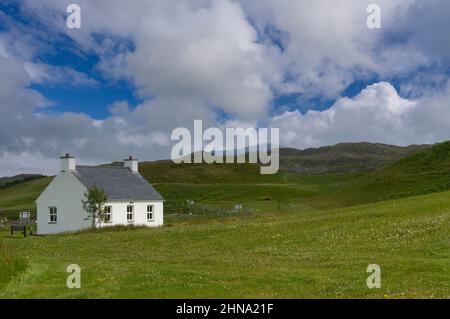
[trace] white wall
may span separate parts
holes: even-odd
[[[111,223],[104,224],[100,225],[103,227],[107,226],[124,225],[131,225],[142,226],[155,227],[163,225],[163,201],[134,201],[133,203],[127,202],[109,202],[104,205],[108,206],[112,206],[111,216]],[[127,222],[127,205],[134,205],[134,223]],[[154,207],[153,216],[154,214],[154,220],[150,222],[147,219],[147,205],[153,205]]]
[[[84,194],[87,190],[77,178],[70,172],[60,172],[53,180],[39,197],[36,202],[37,206],[37,234],[51,234],[85,229],[91,227],[91,220],[86,220],[88,214],[83,210],[82,201],[84,198]],[[130,205],[134,205],[134,223],[127,222],[127,207],[131,202],[108,202],[106,205],[112,206],[112,219],[111,223],[103,224],[99,226],[102,227],[121,225],[130,225],[154,227],[163,226],[163,201],[135,201]],[[49,223],[49,207],[56,206],[58,211],[56,224]],[[147,205],[154,205],[154,220],[150,222],[147,219]]]
[[[87,214],[82,207],[82,201],[86,189],[71,172],[60,172],[53,180],[39,197],[36,202],[37,206],[37,234],[50,234],[78,230],[90,227],[91,223],[90,220],[86,220]],[[49,206],[57,206],[57,223],[53,224],[49,223]]]

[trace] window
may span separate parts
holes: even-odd
[[[104,222],[107,223],[111,223],[112,221],[112,207],[110,206],[105,206]]]
[[[134,206],[130,205],[128,205],[127,208],[127,221],[129,222],[133,222],[134,220]]]
[[[147,208],[147,220],[149,221],[153,221],[154,219],[153,210],[154,212],[154,206],[152,205],[148,205]]]
[[[49,207],[49,223],[54,224],[58,223],[57,222],[57,207]]]

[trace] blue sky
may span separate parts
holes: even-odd
[[[75,153],[82,161],[96,163],[115,160],[131,153],[146,159],[168,158],[171,146],[170,133],[176,127],[190,127],[194,119],[203,119],[205,126],[233,127],[279,127],[283,146],[306,148],[345,142],[364,141],[404,145],[416,143],[434,143],[450,138],[450,132],[441,119],[449,112],[450,43],[447,34],[450,19],[450,3],[444,0],[424,3],[418,0],[379,1],[382,28],[370,29],[366,25],[368,0],[317,1],[271,0],[230,1],[189,0],[182,3],[173,0],[99,1],[80,0],[82,28],[70,30],[66,24],[66,8],[72,1],[8,1],[0,3],[0,65],[1,69],[0,106],[2,126],[0,130],[0,168],[5,172],[46,170],[54,165],[53,159],[65,152]],[[12,155],[20,159],[14,165],[8,160]],[[10,134],[16,127],[21,133]]]
[[[29,86],[53,102],[52,107],[48,112],[78,112],[85,113],[96,119],[103,119],[109,116],[108,107],[116,101],[121,100],[127,101],[132,105],[137,105],[140,101],[136,95],[133,87],[126,80],[110,81],[94,69],[99,62],[99,56],[92,52],[84,52],[77,50],[77,44],[69,37],[61,35],[40,40],[45,43],[46,47],[43,51],[37,51],[32,61],[36,63],[42,63],[54,66],[69,67],[78,71],[97,81],[98,85],[71,85],[70,80],[66,83],[34,83]],[[45,30],[47,26],[31,15],[23,11],[19,3],[12,3],[0,4],[0,9],[11,21],[13,25],[0,24],[0,31],[7,33],[14,29],[19,28],[24,30],[38,28]],[[61,12],[62,17],[68,16]]]
[[[96,69],[100,59],[98,55],[93,52],[84,52],[77,49],[77,43],[67,36],[59,34],[43,40],[49,46],[46,50],[40,51],[33,57],[33,62],[72,68],[88,76],[98,82],[98,85],[75,86],[68,83],[43,83],[31,84],[31,88],[39,92],[53,102],[52,107],[48,112],[78,112],[85,113],[96,119],[106,119],[110,114],[108,107],[116,101],[126,101],[132,106],[143,102],[136,93],[136,89],[131,82],[123,80],[109,79]],[[303,113],[309,110],[324,110],[333,105],[339,96],[353,97],[370,84],[380,81],[380,77],[373,76],[368,79],[358,79],[343,89],[341,95],[334,98],[328,98],[320,95],[304,97],[301,92],[281,94],[275,94],[272,102],[273,108],[272,113],[276,113],[279,108],[285,110],[298,110]],[[40,20],[24,11],[19,3],[7,3],[0,6],[1,10],[13,21],[13,28],[21,28],[25,29],[32,28],[48,28]],[[267,25],[261,37],[268,39],[283,52],[287,44],[283,43],[283,37],[288,37],[283,32],[271,25]],[[2,25],[2,32],[10,32],[11,26]],[[96,34],[92,36],[100,43],[103,36]],[[390,83],[395,83],[398,89],[398,80],[392,78]],[[68,15],[62,12],[61,16],[65,19]],[[391,42],[395,41],[394,36],[389,36]],[[223,114],[218,117],[223,118]]]
[[[77,112],[84,113],[95,119],[101,120],[110,116],[109,107],[116,101],[127,101],[131,107],[142,103],[133,84],[125,80],[108,79],[95,69],[100,60],[98,55],[92,52],[85,52],[77,50],[77,44],[68,36],[61,35],[45,39],[49,46],[46,50],[40,51],[33,57],[33,62],[63,67],[70,67],[84,74],[97,81],[97,85],[74,86],[69,83],[35,83],[29,86],[52,101],[52,108],[41,112]],[[317,96],[303,98],[302,93],[278,94],[274,96],[272,113],[276,113],[279,109],[306,112],[310,110],[324,110],[333,105],[336,100]],[[46,28],[47,26],[31,15],[23,11],[18,3],[1,4],[0,8],[14,23],[13,28]],[[353,97],[369,84],[375,82],[375,78],[364,81],[358,80],[351,84],[342,92],[342,96]],[[283,36],[282,32],[273,28],[273,26],[267,26],[264,36],[283,51],[285,50],[282,39],[277,39]],[[2,25],[2,31],[7,32],[11,30],[11,26]],[[225,119],[226,115],[222,113],[217,116],[221,119]],[[101,41],[102,36],[96,35],[96,41]],[[61,13],[64,18],[68,15]]]

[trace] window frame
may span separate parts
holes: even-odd
[[[105,219],[104,223],[107,224],[108,224],[112,223],[112,219],[113,213],[112,205],[106,205],[105,208],[105,216],[109,216],[109,218],[107,221],[105,217]],[[106,209],[109,209],[109,212],[106,212]]]
[[[154,206],[152,203],[151,205],[147,205],[147,222],[153,222],[155,217],[154,214]]]
[[[48,224],[57,224],[58,218],[58,211],[57,206],[49,206],[49,215]],[[54,216],[54,221],[53,219]]]
[[[134,221],[134,205],[127,205],[127,222],[129,223],[133,223]],[[129,217],[130,216],[133,218],[129,219]]]

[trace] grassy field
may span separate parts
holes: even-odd
[[[337,191],[341,186],[359,175],[355,174],[299,175],[287,172],[283,172],[276,175],[263,176],[259,174],[259,168],[255,165],[223,165],[217,166],[199,165],[192,170],[190,166],[179,166],[169,175],[159,174],[163,171],[170,171],[172,163],[166,162],[151,164],[142,164],[142,174],[152,183],[165,199],[165,210],[168,214],[180,212],[187,199],[212,206],[230,209],[237,203],[241,203],[247,208],[255,210],[272,210],[276,208],[281,211],[306,210],[339,207],[339,200],[331,195]],[[0,190],[0,217],[17,218],[19,212],[23,210],[32,212],[33,217],[36,209],[34,202],[37,197],[45,188],[51,180],[51,176],[43,179],[29,181]],[[196,170],[203,172],[201,176],[208,177],[204,179],[196,177]],[[150,165],[152,174],[148,173]],[[221,173],[224,178],[219,178]]]
[[[379,170],[367,174],[363,174],[353,179],[341,187],[339,194],[342,204],[352,205],[358,203],[366,203],[431,193],[445,191],[450,189],[450,141],[445,143],[437,144],[430,149],[425,150],[404,158]]]
[[[159,229],[127,228],[40,237],[10,237],[6,229],[0,230],[0,297],[66,298],[153,297],[247,297],[295,297],[428,298],[437,297],[450,298],[450,192],[442,192],[450,189],[450,143],[442,143],[372,172],[312,175],[306,175],[284,172],[267,176],[260,175],[258,165],[204,165],[192,164],[176,165],[167,161],[141,163],[140,171],[165,198],[165,226]],[[34,200],[51,181],[49,177],[26,182],[0,189],[0,217],[17,218],[19,210],[29,210],[35,213]],[[247,209],[245,214],[185,214],[183,208],[188,199],[206,206],[229,210],[238,202]],[[82,290],[66,289],[66,266],[74,262],[82,267]],[[378,263],[382,270],[382,288],[373,290],[366,288],[367,264]]]
[[[221,164],[208,165],[204,164],[175,164],[170,161],[144,162],[140,164],[140,173],[156,187],[166,200],[165,211],[170,214],[180,212],[188,199],[197,203],[230,209],[237,203],[242,203],[247,209],[264,211],[277,209],[282,212],[299,212],[307,210],[328,209],[419,195],[442,191],[450,190],[450,142],[445,142],[415,153],[376,171],[363,173],[341,173],[308,175],[282,171],[274,175],[260,175],[259,166],[255,164],[241,164],[237,165]],[[17,218],[19,210],[29,210],[35,214],[34,200],[50,181],[51,177],[42,179],[29,181],[6,188],[0,189],[0,217]],[[383,147],[376,152],[383,152]]]
[[[183,297],[187,298],[240,297],[248,298],[285,297],[341,298],[346,297],[377,298],[413,298],[450,297],[450,192],[341,209],[295,213],[267,213],[249,216],[204,219],[199,217],[168,219],[162,229],[122,229],[28,238],[12,237],[3,232],[4,244],[15,247],[16,258],[26,259],[28,265],[25,270],[19,269],[13,277],[0,283],[0,297],[64,298]],[[74,262],[82,267],[82,289],[66,289],[66,266]],[[366,287],[367,265],[373,263],[380,264],[382,273],[382,288],[373,290]]]

